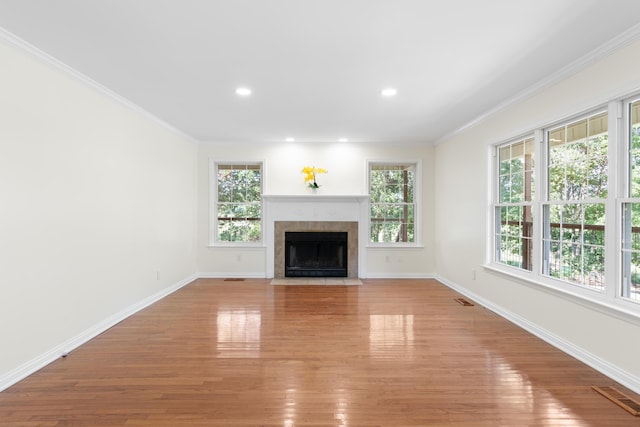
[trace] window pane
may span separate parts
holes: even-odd
[[[543,273],[571,283],[600,290],[604,289],[604,266],[605,200],[608,196],[608,112],[602,112],[547,131],[548,157],[547,174],[549,193],[549,201],[559,203],[551,203],[545,207],[545,224],[543,224],[543,258],[546,262],[543,266]],[[602,200],[597,203],[585,203],[593,200]]]
[[[509,203],[511,200],[511,177],[508,173],[507,175],[503,175],[499,177],[499,202],[504,202]]]
[[[370,164],[370,242],[415,242],[414,234],[415,226],[414,210],[415,186],[415,164]]]
[[[498,193],[500,202],[515,203],[532,200],[533,192],[533,138],[527,139],[503,146],[498,149],[499,157],[499,177],[498,182],[499,188]]]
[[[608,161],[607,157],[608,145],[608,113],[603,112],[582,120],[553,129],[548,131],[547,136],[549,147],[548,181],[549,191],[549,200],[581,200],[593,198],[607,198]]]
[[[546,207],[546,226],[542,244],[545,249],[544,259],[547,260],[543,273],[572,283],[600,290],[604,289],[604,261],[605,207],[604,203],[574,203],[570,204],[553,204]]]
[[[621,256],[622,278],[621,296],[640,303],[640,202],[622,203],[622,231]],[[640,100],[629,103],[629,138],[627,142],[629,153],[628,177],[629,183],[628,196],[634,198],[640,197]]]
[[[622,296],[635,301],[640,301],[640,203],[625,203],[623,206],[623,227],[622,248],[621,252],[622,258],[622,281]]]
[[[496,209],[496,216],[500,219],[497,228],[496,242],[497,248],[497,252],[496,261],[508,265],[528,270],[531,270],[532,243],[531,239],[532,235],[532,226],[530,210],[530,206],[515,206],[505,207],[503,206]]]
[[[218,221],[218,240],[228,242],[256,242],[260,241],[261,232],[260,221],[241,220],[231,220],[227,221],[222,219]]]
[[[216,240],[222,242],[255,242],[261,240],[261,197],[262,189],[261,164],[217,164],[217,191],[216,210],[217,214],[216,225]]]
[[[640,101],[636,101],[630,105],[629,110],[630,121],[629,126],[629,138],[630,182],[630,197],[640,197]]]
[[[608,168],[608,160],[607,156],[608,144],[608,134],[602,134],[589,139],[589,149],[586,164],[586,184],[587,186],[586,197],[591,198],[607,198]]]
[[[497,205],[495,211],[495,261],[500,263],[527,270],[531,270],[532,266],[532,219],[530,203],[533,199],[534,191],[534,139],[530,137],[500,146],[497,150],[498,154],[498,164],[496,181],[497,187]]]

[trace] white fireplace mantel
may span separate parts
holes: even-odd
[[[266,272],[268,278],[274,278],[274,225],[276,221],[303,221],[312,222],[335,221],[353,221],[358,222],[358,277],[363,278],[366,270],[366,245],[368,233],[368,225],[369,195],[332,195],[312,194],[310,195],[263,195],[266,256]]]

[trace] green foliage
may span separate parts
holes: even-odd
[[[496,214],[500,221],[496,244],[498,249],[498,261],[508,265],[524,269],[531,269],[531,249],[532,215],[530,203],[535,192],[535,183],[533,171],[534,162],[533,147],[534,142],[532,137],[500,147],[499,152],[499,178],[498,187],[499,210]]]
[[[607,156],[608,146],[608,135],[604,134],[588,139],[554,146],[549,151],[549,200],[582,200],[592,198],[599,198],[603,199],[607,197],[608,171],[608,160]]]
[[[631,137],[630,157],[631,185],[630,197],[640,197],[640,124],[636,124],[630,129]]]
[[[217,236],[219,242],[255,242],[261,240],[261,195],[262,191],[261,178],[261,170],[252,165],[240,166],[229,166],[219,167],[217,178],[217,195],[218,199],[217,210],[218,214],[217,225]]]
[[[415,225],[414,185],[414,173],[413,168],[390,168],[386,169],[382,168],[373,168],[370,172],[370,193],[371,209],[370,216],[371,220],[370,237],[370,242],[414,242]]]
[[[245,202],[259,202],[261,198],[261,171],[256,169],[220,169],[218,172],[218,202],[232,202],[236,203]]]
[[[549,226],[548,234],[543,238],[547,241],[547,255],[549,259],[549,274],[560,279],[587,286],[604,288],[604,268],[605,200],[608,194],[608,134],[604,134],[552,146],[549,151],[549,199],[553,202],[547,207]],[[599,203],[586,203],[585,200],[603,200]],[[565,203],[573,200],[576,203]]]
[[[606,132],[593,136],[588,136],[589,128],[586,120],[576,125],[558,128],[550,132],[550,140],[548,173],[549,205],[545,208],[548,226],[545,230],[545,249],[549,262],[549,275],[573,282],[598,287],[603,285],[604,265],[604,248],[605,200],[608,193],[608,136]],[[498,191],[500,224],[498,234],[499,262],[524,268],[530,265],[530,249],[532,233],[532,221],[529,203],[533,198],[535,182],[531,171],[534,160],[526,146],[526,140],[499,148],[499,174]],[[602,200],[602,203],[587,203],[586,200]],[[640,167],[640,139],[637,144],[639,149],[638,162]],[[636,180],[640,190],[640,171]]]

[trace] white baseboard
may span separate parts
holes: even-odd
[[[434,274],[430,273],[404,273],[391,272],[387,273],[367,273],[365,277],[361,277],[364,279],[431,279],[435,278]]]
[[[391,275],[381,274],[371,274],[366,278],[403,279],[435,279],[447,286],[531,333],[541,339],[593,368],[617,382],[640,394],[640,378],[635,376],[575,345],[555,335],[522,317],[494,304],[471,291],[438,275],[430,274],[395,274]],[[62,356],[70,352],[123,320],[199,278],[265,278],[265,275],[249,274],[198,273],[183,280],[105,319],[99,323],[11,371],[0,376],[0,392],[25,378]]]
[[[404,273],[391,272],[387,273],[367,273],[358,277],[361,279],[432,279],[436,276],[432,273]],[[199,272],[195,275],[199,278],[217,279],[232,278],[263,279],[267,279],[266,274],[264,273],[232,273],[210,272]]]
[[[231,273],[209,272],[200,272],[195,275],[199,278],[215,279],[234,278],[260,279],[266,279],[266,273]]]
[[[66,341],[54,347],[42,354],[18,367],[0,376],[0,391],[4,390],[46,366],[55,360],[67,354],[118,323],[159,300],[167,296],[190,283],[199,277],[197,275],[193,275],[118,312]]]
[[[580,347],[554,334],[534,323],[503,308],[457,284],[446,279],[446,278],[436,275],[434,278],[445,285],[527,331],[546,342],[567,354],[584,363],[622,385],[635,392],[640,394],[640,378],[600,358]]]

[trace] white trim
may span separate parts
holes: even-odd
[[[400,250],[422,250],[426,247],[423,245],[419,245],[411,243],[390,243],[392,242],[384,243],[375,243],[369,242],[367,246],[364,247],[368,250],[380,251],[395,250],[393,251]]]
[[[457,284],[446,279],[440,275],[431,273],[417,274],[397,274],[389,275],[382,273],[368,274],[367,279],[434,279],[529,332],[553,346],[579,360],[637,393],[640,393],[640,378],[633,375],[540,327],[524,318],[513,313],[503,308]],[[135,314],[141,310],[200,278],[245,278],[268,279],[263,275],[253,273],[243,274],[227,274],[199,272],[111,316],[80,334],[70,339],[0,377],[0,392],[27,377],[62,356],[77,348],[118,323]]]
[[[264,273],[254,273],[256,272],[248,273],[240,273],[236,272],[232,273],[208,272],[199,272],[196,276],[200,279],[214,279],[235,278],[258,279],[267,279],[266,274]]]
[[[285,202],[308,203],[317,203],[318,199],[324,202],[342,202],[354,200],[365,202],[369,199],[369,195],[326,195],[322,194],[314,195],[290,195],[268,194],[263,194],[262,198],[267,201],[272,202]]]
[[[264,250],[267,246],[262,243],[246,243],[236,242],[224,243],[218,242],[220,243],[206,245],[207,248],[222,249],[220,248],[228,249],[232,248],[233,249],[237,249],[246,250],[244,249],[253,250]]]
[[[631,301],[627,301],[621,298],[617,298],[612,302],[603,298],[593,297],[595,295],[605,295],[604,292],[591,289],[554,279],[551,284],[544,281],[535,279],[533,273],[526,271],[522,271],[514,267],[506,266],[495,264],[481,266],[488,271],[503,275],[508,279],[547,293],[555,297],[559,297],[568,301],[599,312],[607,316],[611,317],[640,326],[640,314],[636,309],[639,303]]]
[[[274,265],[275,259],[275,221],[310,221],[314,222],[323,221],[333,222],[354,221],[358,223],[358,278],[362,278],[367,270],[367,259],[365,247],[366,240],[360,237],[368,235],[366,218],[368,214],[368,195],[287,195],[263,194],[264,210],[263,218],[265,222],[264,239],[266,250],[266,276],[273,279],[275,271]]]
[[[110,316],[82,332],[16,368],[0,376],[0,392],[39,370],[57,359],[64,356],[125,319],[185,286],[197,279],[198,275],[193,275],[148,297]]]
[[[488,110],[474,119],[453,131],[446,134],[436,140],[433,145],[438,145],[450,139],[468,129],[478,125],[494,115],[538,94],[545,90],[594,64],[594,63],[640,39],[640,24],[637,24],[599,47],[543,79],[493,108]]]
[[[539,219],[533,223],[533,271],[528,271],[509,267],[495,261],[495,211],[490,211],[488,221],[493,222],[493,229],[486,236],[486,246],[492,250],[486,260],[485,268],[503,274],[528,285],[537,286],[544,289],[555,289],[558,295],[574,297],[585,303],[587,300],[590,308],[599,310],[607,315],[625,319],[635,319],[636,324],[640,318],[639,302],[620,297],[620,272],[621,268],[620,249],[620,200],[612,196],[619,193],[619,187],[623,181],[621,169],[627,168],[624,162],[620,163],[621,153],[625,151],[622,138],[624,134],[620,116],[620,107],[622,100],[618,99],[577,114],[573,114],[560,121],[533,129],[535,137],[541,143],[536,145],[535,173],[537,187],[533,203],[534,217]],[[605,244],[605,267],[607,282],[604,289],[594,289],[552,277],[544,272],[545,257],[543,235],[545,224],[545,207],[555,205],[582,204],[598,203],[606,205]],[[579,120],[585,119],[600,113],[606,113],[608,117],[608,148],[609,170],[618,172],[609,174],[609,196],[605,199],[566,200],[548,200],[548,138],[550,129],[567,126]],[[495,162],[488,185],[495,186],[498,178]],[[519,139],[520,136],[492,146],[497,147]],[[495,193],[490,203],[495,206]],[[489,187],[489,192],[497,190]]]
[[[612,284],[607,283],[604,290],[605,298],[611,301],[616,301],[617,295],[621,295],[621,272],[623,260],[621,254],[621,213],[618,209],[619,205],[615,197],[607,197],[605,201],[605,230],[604,240],[605,254],[604,265],[605,277],[607,276],[606,272],[610,272],[608,276],[614,280]],[[607,115],[608,141],[608,150],[607,154],[608,160],[608,179],[607,186],[608,194],[620,195],[621,174],[626,169],[623,163],[619,163],[620,151],[626,151],[626,142],[623,138],[624,133],[623,129],[621,111],[622,101],[610,101],[607,106]]]
[[[520,316],[515,314],[467,289],[436,274],[435,279],[439,281],[446,286],[467,297],[477,303],[527,331],[560,350],[637,393],[640,393],[640,378],[600,358],[580,347],[560,337]]]
[[[435,279],[436,275],[433,273],[400,273],[394,272],[392,273],[367,273],[366,279]]]
[[[80,72],[18,37],[12,33],[0,27],[0,39],[9,45],[59,72],[64,74],[99,93],[112,99],[129,109],[140,114],[147,119],[159,125],[173,133],[186,139],[193,144],[200,145],[200,141],[188,134],[159,118],[148,111]]]

